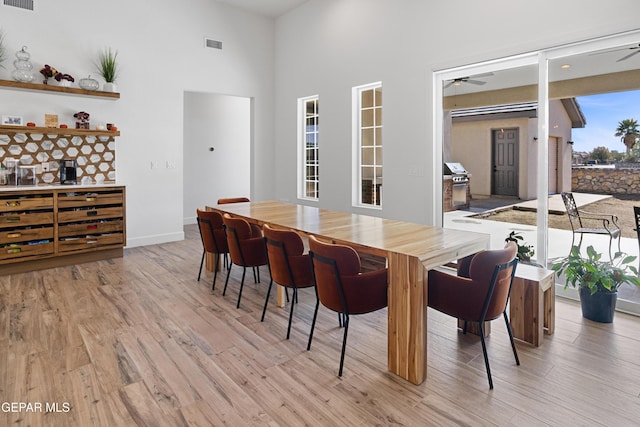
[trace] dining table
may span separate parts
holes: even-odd
[[[206,207],[221,213],[243,218],[250,222],[261,226],[266,224],[296,231],[303,236],[314,235],[324,240],[353,247],[357,252],[384,258],[388,269],[388,337],[387,350],[389,371],[414,384],[421,384],[427,378],[427,331],[428,275],[429,270],[488,248],[490,240],[489,234],[458,230],[360,214],[329,210],[312,206],[276,201],[260,201],[219,205],[210,205]]]

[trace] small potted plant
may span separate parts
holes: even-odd
[[[625,283],[640,286],[640,281],[637,268],[633,264],[637,257],[627,255],[621,252],[616,253],[611,261],[601,261],[602,254],[597,252],[591,245],[587,249],[587,258],[582,257],[578,246],[573,246],[570,255],[553,265],[553,269],[559,275],[563,273],[566,279],[565,289],[569,286],[579,289],[583,317],[592,320],[604,323],[611,323],[613,320],[619,287]]]
[[[115,83],[118,76],[119,68],[117,62],[118,51],[114,51],[110,48],[107,48],[99,54],[98,63],[97,65],[99,74],[104,78],[106,83],[103,87],[103,90],[109,92],[116,92],[116,87]]]
[[[71,83],[75,81],[75,80],[71,75],[64,73],[59,72],[54,76],[55,80],[59,82],[61,86],[65,86],[66,87],[70,86]]]
[[[528,263],[532,263],[531,259],[535,253],[532,245],[525,243],[523,237],[520,233],[515,231],[511,231],[511,233],[505,238],[505,242],[512,242],[516,243],[517,247],[517,252],[516,256],[520,262]]]
[[[46,63],[44,67],[40,69],[40,73],[44,76],[43,84],[48,84],[48,79],[51,78],[55,78],[55,77],[58,73],[58,71],[53,67],[47,64]]]

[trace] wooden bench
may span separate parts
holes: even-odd
[[[555,325],[555,272],[541,267],[520,263],[517,267],[511,290],[509,308],[509,316],[514,338],[527,342],[535,346],[541,346],[544,334],[550,335],[554,333]],[[480,331],[476,322],[468,322],[467,332],[478,335]],[[491,322],[485,322],[484,331],[487,337],[491,331]],[[463,328],[463,321],[458,320],[458,327]]]

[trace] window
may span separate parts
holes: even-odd
[[[299,99],[298,109],[299,121],[299,163],[300,176],[298,188],[299,197],[314,200],[318,200],[319,196],[319,123],[318,96],[313,96]]]
[[[378,82],[373,84],[354,88],[354,111],[358,118],[354,117],[354,147],[357,147],[354,154],[354,159],[357,159],[357,175],[355,188],[353,196],[354,203],[362,206],[381,207],[382,189],[382,83]]]

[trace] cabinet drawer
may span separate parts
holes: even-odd
[[[58,229],[59,235],[61,237],[65,237],[81,235],[83,236],[87,234],[87,233],[96,234],[119,232],[123,232],[123,224],[122,220],[109,220],[111,221],[99,222],[100,221],[92,222],[74,223],[70,224],[60,225]]]
[[[20,212],[18,213],[8,213],[0,214],[0,229],[11,228],[33,225],[44,224],[53,224],[53,212]]]
[[[122,206],[117,206],[115,207],[110,207],[90,209],[77,210],[59,211],[58,216],[58,222],[63,223],[83,221],[92,220],[114,218],[118,218],[123,216],[123,210]]]
[[[53,227],[43,227],[41,228],[4,230],[0,231],[0,244],[5,244],[17,242],[24,242],[41,240],[46,239],[53,239]]]
[[[58,204],[59,208],[85,207],[109,205],[123,205],[123,196],[122,192],[93,192],[91,193],[87,193],[70,195],[64,194],[59,194],[58,199]]]
[[[53,242],[46,242],[48,243],[26,244],[28,243],[8,245],[0,248],[0,260],[4,260],[37,255],[51,254],[54,250],[54,246]]]
[[[49,195],[42,197],[14,197],[0,198],[0,212],[9,212],[44,209],[53,209],[53,197]]]
[[[98,248],[103,246],[123,244],[123,233],[114,233],[110,234],[72,238],[61,239],[58,243],[58,248],[60,252],[74,251],[79,250],[84,250]]]

